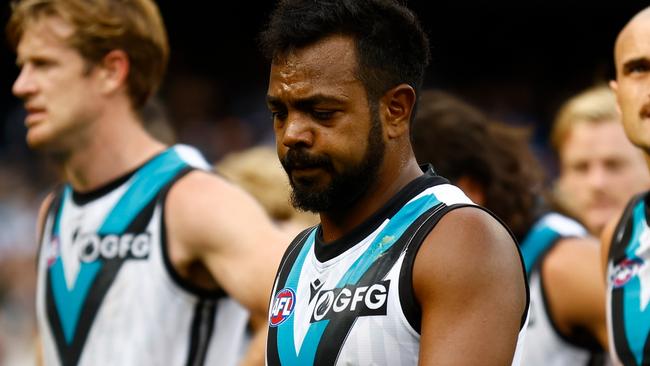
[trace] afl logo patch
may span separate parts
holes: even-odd
[[[610,278],[614,288],[618,288],[623,286],[629,282],[634,276],[636,276],[640,268],[643,263],[638,260],[625,259],[620,263],[614,267],[613,272]]]
[[[277,293],[274,298],[269,321],[269,325],[272,327],[275,327],[281,324],[290,317],[294,310],[295,304],[295,293],[292,289],[288,288],[284,288]]]

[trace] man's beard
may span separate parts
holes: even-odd
[[[383,161],[385,149],[381,124],[377,115],[373,113],[372,125],[369,134],[367,148],[359,164],[345,168],[342,172],[336,172],[329,156],[325,155],[314,155],[303,149],[290,149],[281,162],[289,177],[290,183],[293,189],[291,193],[291,201],[294,207],[302,211],[321,212],[336,211],[350,207],[362,196],[377,179],[377,171]],[[296,167],[301,168],[319,168],[328,172],[331,177],[331,182],[324,188],[315,187],[316,182],[307,178],[294,181],[290,172]]]

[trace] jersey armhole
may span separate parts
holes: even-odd
[[[160,222],[160,238],[161,254],[166,271],[175,284],[185,291],[200,298],[215,300],[226,296],[225,292],[222,288],[212,289],[203,288],[182,277],[175,269],[171,261],[169,254],[167,230],[165,219],[166,215],[165,206],[166,199],[170,189],[175,184],[189,173],[198,169],[190,166],[184,168],[158,193],[157,202],[161,209]]]
[[[557,325],[552,311],[551,310],[544,279],[542,273],[542,268],[544,259],[556,245],[559,240],[564,238],[558,238],[555,241],[538,261],[539,265],[537,267],[538,275],[540,283],[540,290],[545,314],[549,324],[557,336],[565,342],[575,347],[588,350],[592,353],[604,351],[596,339],[585,329],[576,329],[575,334],[569,335],[562,333]]]
[[[405,248],[405,256],[399,276],[399,298],[402,305],[402,312],[413,329],[419,334],[421,333],[421,322],[422,310],[420,305],[415,299],[415,295],[412,278],[413,268],[417,253],[425,238],[431,231],[444,215],[455,209],[466,207],[473,207],[485,211],[498,221],[507,231],[513,240],[519,257],[526,290],[526,304],[521,317],[520,330],[525,326],[527,320],[530,303],[530,291],[523,258],[516,238],[508,227],[494,214],[484,207],[471,204],[462,203],[443,207],[443,209],[435,211],[427,215],[422,215],[425,217],[423,221],[418,220],[414,225],[419,225],[412,236]]]

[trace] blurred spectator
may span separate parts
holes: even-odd
[[[627,202],[633,195],[650,187],[650,175],[647,171],[642,151],[631,144],[625,135],[613,92],[606,86],[598,86],[582,92],[566,101],[559,111],[552,129],[551,142],[560,160],[560,174],[555,184],[554,195],[559,206],[569,214],[583,223],[592,234],[598,236],[606,223],[615,215],[622,211]]]

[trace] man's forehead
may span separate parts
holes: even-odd
[[[646,46],[644,50],[650,50],[650,7],[648,7],[632,18],[619,34],[616,40],[615,49],[615,56],[617,63],[626,62],[628,58],[646,57],[650,58],[650,54],[642,55],[634,55],[628,54],[641,51],[640,46]]]
[[[18,49],[27,42],[44,42],[65,43],[74,32],[74,28],[58,16],[47,16],[43,15],[33,19],[26,23],[25,29],[19,42]]]
[[[354,41],[348,37],[336,35],[325,38],[307,46],[301,48],[293,49],[275,58],[272,64],[272,76],[277,76],[285,78],[297,76],[303,77],[337,79],[341,78],[346,79],[355,76],[357,61],[355,46]]]

